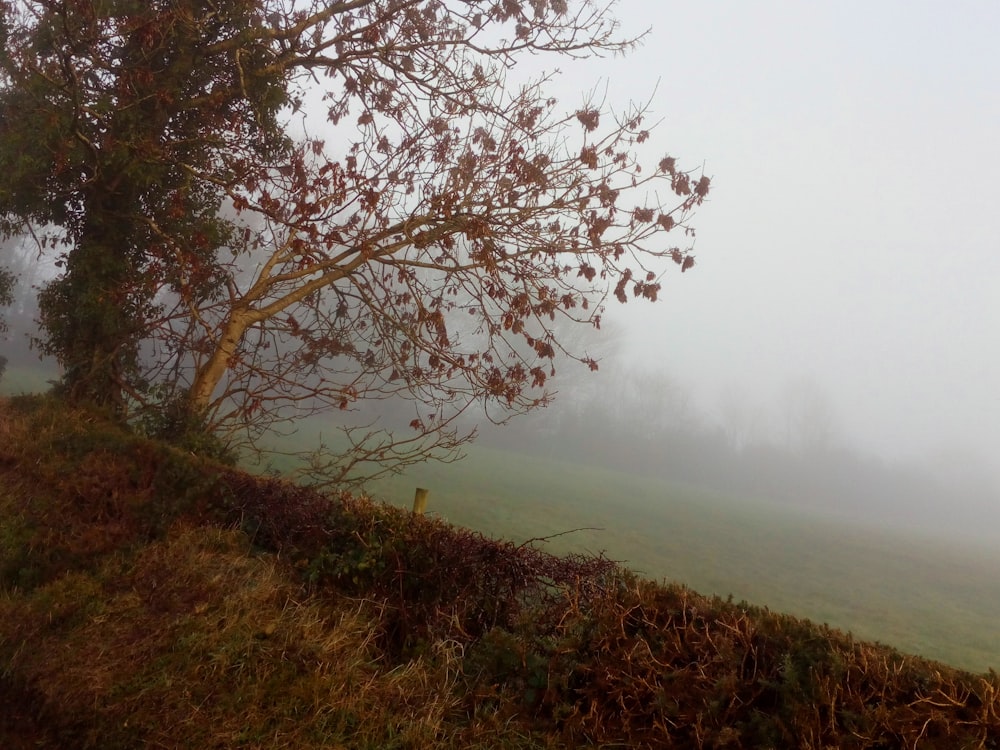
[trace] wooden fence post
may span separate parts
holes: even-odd
[[[426,509],[429,491],[430,490],[418,487],[415,492],[415,496],[413,506],[413,513],[419,515],[423,515]]]

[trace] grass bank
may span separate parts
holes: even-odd
[[[801,619],[639,578],[599,556],[556,556],[349,495],[321,496],[281,481],[256,478],[130,435],[87,412],[71,411],[49,401],[24,400],[0,406],[0,591],[0,747],[482,748],[633,747],[993,747],[1000,741],[1000,680],[993,674],[978,676],[863,641]]]

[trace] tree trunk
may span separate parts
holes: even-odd
[[[221,337],[210,359],[197,371],[188,395],[188,407],[191,414],[204,417],[213,406],[213,397],[218,386],[230,366],[230,361],[236,354],[239,344],[249,327],[259,318],[249,311],[236,311],[231,314],[226,324]]]
[[[69,254],[65,275],[46,286],[39,298],[42,325],[48,335],[44,350],[56,356],[64,367],[63,385],[70,400],[90,402],[109,409],[121,417],[125,410],[124,388],[135,370],[142,317],[139,313],[140,302],[133,291],[135,283],[132,256],[134,252],[129,223],[113,207],[113,191],[96,191],[89,208],[90,218],[73,252]]]

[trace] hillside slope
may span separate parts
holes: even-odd
[[[126,433],[95,416],[38,398],[0,404],[0,747],[512,748],[597,746],[638,747],[845,747],[987,748],[1000,746],[1000,677],[963,673],[794,618],[639,579],[600,557],[553,557],[531,546],[510,544],[348,495],[326,497],[278,480],[255,478]]]

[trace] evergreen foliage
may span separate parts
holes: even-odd
[[[11,272],[3,268],[0,268],[0,307],[12,304],[14,302],[13,291],[15,285],[16,279]],[[1,315],[0,317],[0,335],[4,334],[7,330],[7,323]],[[2,369],[0,369],[0,374],[2,374]]]
[[[233,227],[219,215],[234,171],[242,162],[274,159],[287,150],[289,141],[277,124],[277,112],[285,102],[284,75],[261,46],[249,43],[235,52],[234,39],[258,21],[252,4],[228,1],[208,15],[200,2],[112,2],[5,3],[4,45],[0,63],[0,133],[6,147],[0,153],[0,211],[9,234],[30,226],[41,232],[41,249],[62,250],[59,263],[65,274],[46,286],[39,298],[46,353],[56,355],[65,367],[64,384],[68,395],[124,412],[126,395],[143,387],[138,351],[162,307],[157,297],[164,289],[185,289],[196,301],[221,293],[212,271],[215,253],[229,242]]]

